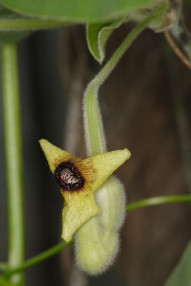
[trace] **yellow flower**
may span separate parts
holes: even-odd
[[[46,140],[41,138],[40,143],[49,165],[51,171],[54,175],[61,188],[61,192],[65,201],[62,216],[63,227],[62,238],[67,242],[71,240],[75,232],[87,221],[98,214],[100,210],[95,199],[94,193],[106,180],[112,173],[130,157],[130,153],[127,149],[114,151],[101,154],[86,158],[85,159],[77,157],[55,146]]]

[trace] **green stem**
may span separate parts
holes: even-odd
[[[40,263],[50,258],[58,253],[62,250],[67,247],[73,243],[73,240],[69,241],[71,242],[65,243],[67,242],[62,242],[41,253],[30,259],[29,259],[17,267],[9,270],[4,273],[6,274],[4,275],[9,276],[13,274],[18,272],[23,271]]]
[[[2,76],[3,98],[4,124],[5,140],[6,164],[6,172],[8,195],[8,208],[9,230],[9,239],[8,262],[8,267],[15,267],[21,264],[24,259],[24,223],[23,194],[22,171],[22,159],[21,136],[21,130],[19,96],[19,82],[18,73],[17,52],[17,48],[15,44],[3,44],[1,48],[2,58]],[[24,285],[24,278],[21,274],[13,277],[14,285]]]
[[[16,31],[33,30],[44,29],[48,28],[52,28],[62,26],[66,24],[66,22],[63,23],[63,22],[48,20],[30,19],[13,19],[7,20],[7,19],[5,20],[0,20],[0,31]]]
[[[106,152],[105,137],[103,128],[101,115],[100,111],[97,97],[98,91],[100,87],[104,82],[126,51],[134,41],[141,32],[155,19],[159,16],[164,9],[164,7],[160,7],[154,11],[152,15],[150,16],[136,27],[125,39],[107,63],[90,83],[87,87],[84,96],[83,114],[84,116],[84,127],[86,142],[87,153],[90,157],[90,155],[94,155]]]
[[[126,208],[127,212],[142,208],[152,206],[161,205],[159,204],[176,203],[191,202],[191,195],[174,195],[170,196],[164,196],[154,197],[142,200],[129,204]]]
[[[40,263],[50,258],[58,253],[62,250],[66,248],[74,242],[72,240],[68,243],[62,242],[39,254],[28,260],[24,262],[20,265],[19,266],[6,271],[4,275],[9,276],[21,271],[23,271]],[[129,204],[125,209],[129,212],[138,209],[151,206],[170,203],[178,203],[191,202],[191,195],[174,195],[172,196],[168,196],[154,197],[142,200]]]

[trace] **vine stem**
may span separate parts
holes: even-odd
[[[153,197],[135,202],[130,204],[126,207],[126,210],[129,212],[138,209],[153,206],[170,203],[176,203],[191,202],[191,195],[173,195],[169,196],[165,196]]]
[[[40,263],[50,258],[58,253],[62,250],[66,248],[73,243],[73,240],[68,243],[64,242],[62,242],[35,256],[29,259],[18,266],[9,270],[5,271],[4,275],[8,277],[18,272],[23,271]],[[191,195],[173,195],[169,196],[165,196],[153,197],[135,202],[129,204],[125,209],[129,212],[142,208],[154,206],[163,204],[172,203],[187,203],[191,202]]]
[[[68,23],[65,22],[49,20],[31,19],[5,19],[1,19],[0,22],[0,31],[23,31],[30,30],[43,29],[59,27],[64,25]]]
[[[11,268],[18,266],[23,262],[24,258],[24,216],[23,197],[22,162],[21,133],[19,87],[18,68],[17,49],[16,44],[2,44],[1,48],[2,62],[2,78],[3,100],[4,125],[5,141],[6,165],[6,173],[8,197],[8,218],[9,222],[8,255],[8,267]],[[11,281],[14,285],[23,286],[24,284],[24,278],[23,273],[11,276]]]
[[[107,63],[88,85],[84,94],[83,105],[84,127],[86,146],[88,156],[102,153],[106,152],[105,136],[102,121],[101,114],[99,106],[97,97],[98,91],[100,87],[105,81],[108,77],[116,65],[130,46],[141,32],[155,19],[163,12],[165,8],[163,6],[158,8],[148,17],[144,21],[137,25],[137,27],[129,34],[127,36],[113,55]]]
[[[19,266],[12,269],[7,270],[4,274],[8,277],[15,273],[22,271],[23,271],[40,263],[50,258],[58,253],[62,250],[67,247],[73,243],[73,240],[71,240],[71,241],[67,243],[65,242],[58,243],[58,244],[39,254],[30,259],[29,259],[21,264]]]

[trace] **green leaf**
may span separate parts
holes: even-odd
[[[1,26],[5,25],[5,23],[12,21],[16,19],[20,19],[24,17],[22,16],[21,16],[7,9],[1,5],[0,4],[0,42],[9,43],[16,42],[22,39],[30,34],[30,32],[28,31],[21,31],[17,32],[13,30],[13,26],[8,29],[1,28],[3,27]],[[2,22],[3,25],[1,25]]]
[[[6,8],[0,4],[0,42],[10,43],[19,41],[20,40],[31,34],[33,31],[46,28],[51,28],[61,26],[66,24],[60,21],[45,20],[37,18],[26,17]]]
[[[84,1],[74,0],[53,0],[32,0],[1,0],[0,3],[4,5],[8,8],[22,14],[27,15],[41,17],[48,19],[61,20],[71,22],[81,23],[92,22],[98,22],[111,20],[119,18],[124,16],[130,11],[145,7],[151,4],[156,2],[156,0],[88,0]]]
[[[182,286],[180,285],[186,286],[190,286],[191,284],[191,241],[190,241],[187,246],[180,260],[180,261],[175,268],[167,281],[164,286]]]
[[[107,23],[93,24],[89,24],[88,23],[86,32],[87,36],[87,41],[89,49],[91,53],[98,62],[101,64],[105,57],[105,48],[107,41],[113,30],[117,28],[123,23],[123,19],[117,19],[117,20]]]

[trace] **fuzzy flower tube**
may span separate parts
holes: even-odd
[[[100,208],[100,213],[96,216],[93,217],[80,227],[75,236],[76,246],[76,256],[79,267],[84,271],[92,275],[96,275],[101,273],[108,269],[110,265],[114,262],[116,256],[119,249],[119,231],[124,221],[125,215],[125,203],[126,201],[124,189],[122,183],[117,178],[112,175],[108,179],[95,193],[96,200]],[[84,94],[83,104],[84,126],[87,154],[90,156],[107,152],[106,143],[102,119],[98,99],[98,93],[99,89],[123,55],[127,49],[136,38],[153,20],[156,16],[157,13],[161,14],[161,10],[159,8],[158,12],[153,14],[135,28],[125,39],[107,63],[102,69],[88,85]]]
[[[40,140],[40,143],[48,162],[51,171],[54,175],[60,187],[65,202],[62,215],[63,225],[62,238],[67,242],[71,240],[74,236],[75,240],[76,258],[77,263],[81,270],[91,275],[96,275],[101,273],[108,269],[113,262],[119,249],[119,230],[124,220],[125,214],[125,195],[123,187],[120,181],[112,175],[114,171],[130,158],[130,153],[127,149],[107,152],[106,147],[106,143],[101,114],[98,101],[98,90],[121,58],[127,49],[140,33],[155,19],[164,11],[160,8],[152,14],[132,31],[125,39],[107,63],[93,80],[89,84],[84,94],[83,103],[84,129],[87,152],[88,157],[84,159],[76,157],[68,153],[53,145],[45,139]]]

